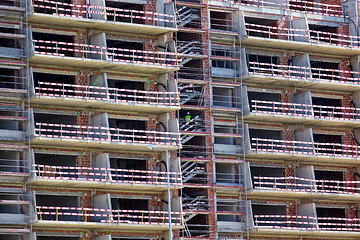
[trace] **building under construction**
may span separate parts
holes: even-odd
[[[145,240],[258,239],[269,240],[360,239],[360,67],[359,4],[356,0],[54,0],[0,0],[0,240]]]

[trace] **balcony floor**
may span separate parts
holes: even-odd
[[[166,73],[173,72],[179,70],[179,68],[175,67],[158,66],[151,64],[147,64],[135,63],[137,64],[122,62],[115,62],[97,59],[84,58],[70,57],[64,57],[48,55],[38,54],[34,54],[30,59],[30,64],[36,64],[52,66],[62,66],[72,68],[77,67],[75,68],[99,69],[103,71],[121,73],[134,74],[153,75],[158,75]]]
[[[45,179],[36,177],[32,179],[31,186],[44,186],[52,188],[85,188],[98,189],[106,191],[111,190],[125,190],[129,191],[154,192],[162,192],[167,190],[167,184],[154,184],[148,183],[150,184],[132,183],[118,183],[102,181],[97,181],[87,180],[89,181],[78,179],[74,180],[58,179]],[[183,187],[180,185],[170,185],[170,188],[174,190],[176,189],[180,189]]]
[[[169,229],[168,224],[161,225],[151,224],[144,224],[138,223],[140,224],[120,223],[112,223],[90,222],[86,222],[64,221],[51,221],[43,220],[35,222],[32,226],[37,229],[63,229],[61,230],[67,229],[76,230],[93,229],[97,229],[102,231],[105,230],[123,230],[128,231],[147,232],[151,232],[166,231]],[[172,225],[172,229],[176,230],[184,228],[180,225]]]
[[[127,102],[117,103],[114,101],[108,100],[110,101],[106,101],[87,99],[77,99],[69,97],[68,98],[64,97],[65,98],[59,97],[49,97],[45,96],[40,98],[39,97],[35,97],[31,99],[31,104],[39,105],[60,106],[65,106],[75,108],[88,108],[95,109],[103,111],[105,110],[116,111],[124,111],[148,113],[154,113],[156,114],[168,112],[173,112],[180,109],[180,106],[168,106],[152,104],[144,104],[132,102]]]
[[[282,161],[287,160],[294,161],[309,162],[313,163],[315,162],[320,163],[324,163],[330,165],[350,165],[359,164],[360,160],[360,156],[356,157],[333,156],[329,156],[318,154],[314,154],[310,152],[306,153],[307,152],[301,153],[284,153],[272,152],[263,150],[263,151],[250,150],[246,155],[246,158],[251,159],[255,159],[278,160]]]
[[[273,122],[289,124],[300,124],[314,126],[324,127],[345,128],[355,128],[360,127],[360,120],[344,120],[334,119],[318,118],[309,116],[309,117],[303,116],[305,117],[299,116],[291,116],[291,112],[289,115],[281,114],[276,114],[256,113],[252,112],[244,116],[244,120],[249,121],[256,121]],[[298,111],[301,112],[300,108]]]
[[[343,201],[352,202],[358,202],[360,199],[360,194],[347,194],[323,193],[319,193],[307,191],[305,192],[306,189],[303,190],[303,192],[287,190],[262,190],[252,189],[254,190],[248,190],[247,195],[247,196],[251,198],[253,197],[257,198],[272,199],[291,199],[296,198],[317,200],[321,200],[321,201],[325,200],[333,202],[340,202],[338,201],[345,202]]]
[[[287,229],[283,229],[267,227],[266,229],[261,228],[257,228],[249,232],[250,236],[270,236],[272,237],[276,235],[278,237],[285,237],[287,238],[292,237],[303,236],[311,238],[316,238],[337,239],[343,239],[341,240],[350,239],[358,239],[359,235],[359,233],[354,231],[355,232],[341,231],[318,231],[310,230],[302,229],[304,230],[294,229],[295,230]]]
[[[335,81],[331,82],[329,81],[309,78],[305,79],[306,78],[298,78],[290,76],[291,77],[273,76],[263,76],[251,73],[247,74],[249,75],[243,78],[243,83],[247,83],[263,85],[265,84],[268,85],[284,87],[297,87],[307,89],[331,90],[337,91],[350,92],[360,91],[360,84],[343,83],[339,83]]]
[[[38,13],[34,13],[29,16],[29,22],[34,23],[41,24],[46,23],[50,25],[55,25],[67,27],[77,27],[83,29],[95,29],[113,32],[131,33],[136,34],[146,35],[150,35],[154,36],[168,33],[177,31],[177,28],[166,27],[149,25],[120,22],[107,21],[103,20],[82,18],[83,17],[72,17],[53,15]]]
[[[38,146],[42,147],[47,146],[61,147],[73,149],[87,149],[91,148],[102,149],[117,151],[122,152],[120,151],[129,152],[147,152],[151,151],[146,145],[153,144],[155,148],[165,149],[170,150],[178,150],[181,146],[176,146],[148,143],[120,143],[115,141],[111,142],[110,140],[101,142],[93,140],[75,140],[77,139],[69,140],[71,139],[62,140],[58,138],[35,137],[31,142],[32,146]],[[155,149],[153,151],[160,151]]]
[[[266,46],[266,48],[279,49],[283,49],[295,51],[305,52],[309,52],[323,54],[337,56],[355,56],[360,54],[360,48],[355,48],[338,46],[332,45],[325,43],[315,43],[307,42],[293,41],[277,39],[272,39],[257,37],[249,36],[245,36],[241,41],[242,44],[246,46],[258,47],[262,47]]]

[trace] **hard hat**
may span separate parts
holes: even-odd
[[[187,112],[187,114],[190,114],[190,112]]]

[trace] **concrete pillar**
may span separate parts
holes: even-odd
[[[317,218],[316,209],[315,203],[310,203],[308,204],[299,204],[297,207],[297,215],[300,216],[307,216]],[[309,224],[305,224],[301,227],[309,228],[312,227],[316,228],[317,226],[317,220],[313,219],[307,219],[305,218],[298,221],[314,223],[314,225]],[[299,228],[301,226],[300,224]]]
[[[98,12],[104,14],[95,14],[91,13],[91,14],[87,16],[92,19],[105,20],[107,20],[107,15],[104,13],[106,13],[105,6],[106,8],[105,0],[89,0],[90,4],[90,7],[87,9],[90,11]],[[91,8],[91,6],[96,6],[101,7],[103,8]]]
[[[295,30],[291,32],[294,34],[296,34],[297,35],[293,37],[293,40],[296,41],[306,42],[310,40],[309,26],[308,23],[307,18],[300,18],[298,19],[292,20],[291,23],[293,29],[302,29],[300,30]]]
[[[92,35],[91,36],[89,41],[91,46],[92,45],[103,47],[107,47],[106,40],[106,34],[104,33],[96,33]],[[90,57],[96,59],[107,60],[108,56],[106,56],[103,54],[92,53],[91,52]],[[104,49],[92,48],[91,51],[104,52],[108,52]]]

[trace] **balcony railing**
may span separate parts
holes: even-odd
[[[119,22],[137,24],[152,25],[154,26],[166,23],[171,25],[171,27],[176,27],[175,18],[173,15],[147,11],[143,11],[99,6],[73,4],[55,1],[45,0],[34,0],[33,6],[35,13],[40,13],[59,16],[75,18],[76,19],[82,18],[91,19],[98,19],[99,17],[112,23],[116,23]]]
[[[290,41],[315,43],[319,44],[339,47],[356,48],[360,48],[360,37],[321,31],[302,29],[295,29],[291,28],[277,27],[262,25],[257,24],[245,23],[247,35],[257,37],[268,39],[274,39]]]
[[[34,163],[32,173],[35,173],[35,178],[53,180],[58,180],[60,181],[65,180],[74,181],[103,182],[115,184],[120,184],[124,183],[133,184],[138,184],[167,185],[167,172],[127,169],[98,168],[84,167],[54,166],[35,164]],[[169,172],[169,180],[170,185],[175,186],[182,186],[181,178],[181,174],[177,172]]]
[[[175,92],[167,92],[147,91],[127,89],[109,88],[104,87],[88,86],[61,83],[39,82],[37,87],[35,87],[37,97],[42,98],[60,98],[66,100],[82,100],[99,102],[103,102],[121,105],[127,105],[131,104],[132,107],[138,105],[146,105],[156,107],[160,106],[167,107],[180,107],[179,99],[179,93]]]
[[[256,62],[249,62],[249,73],[253,75],[265,76],[266,77],[272,77],[291,78],[309,81],[324,81],[329,83],[342,84],[350,84],[356,86],[360,86],[360,77],[352,77],[355,76],[360,76],[360,72],[339,70],[335,69],[311,68],[307,67],[293,66],[273,64]]]
[[[344,144],[334,143],[307,142],[305,141],[293,141],[272,139],[252,138],[251,140],[252,150],[258,153],[265,152],[283,154],[296,154],[312,156],[323,156],[334,157],[357,158],[360,156],[360,146]]]
[[[325,15],[329,16],[344,17],[345,12],[343,10],[341,5],[328,4],[324,3],[310,1],[300,0],[292,0],[281,2],[277,2],[269,0],[248,0],[244,1],[236,0],[235,1],[231,0],[216,0],[219,1],[228,2],[233,4],[254,7],[269,7],[282,10],[286,9],[291,11],[303,13],[304,12],[310,14]]]
[[[254,176],[254,190],[267,191],[267,190],[274,191],[282,191],[301,192],[305,192],[327,194],[337,194],[356,195],[360,195],[360,189],[358,186],[360,183],[360,181],[349,181],[327,180],[316,180],[297,177],[268,177]]]
[[[131,224],[163,226],[169,225],[169,214],[165,211],[156,211],[134,210],[121,210],[101,209],[89,208],[67,207],[39,206],[36,207],[37,212],[38,222],[46,221],[57,222],[62,222],[95,223],[103,223],[108,225]],[[178,226],[182,225],[182,212],[171,212],[171,225]]]
[[[101,127],[59,124],[41,123],[36,123],[35,132],[35,138],[65,141],[80,141],[100,143],[111,144],[123,144],[128,145],[128,143],[135,144],[156,144],[164,146],[169,146],[180,147],[179,137],[179,133],[139,130],[124,129]]]
[[[178,67],[177,53],[167,52],[160,52],[129,49],[117,48],[110,48],[93,45],[75,43],[63,42],[40,40],[33,40],[33,46],[35,54],[52,56],[57,57],[68,57],[76,59],[88,59],[106,61],[112,63],[145,64],[151,66]]]
[[[337,231],[360,232],[360,219],[356,218],[349,218],[327,217],[315,217],[307,216],[285,215],[255,215],[255,229],[275,229],[292,230],[296,231],[300,230],[321,231]]]
[[[357,121],[360,117],[360,109],[356,108],[348,107],[338,107],[330,106],[314,105],[294,103],[284,103],[280,102],[268,101],[252,100],[251,108],[252,108],[251,112],[256,113],[266,114],[287,116],[292,117],[302,117],[311,118],[323,120],[332,120],[353,121]]]

